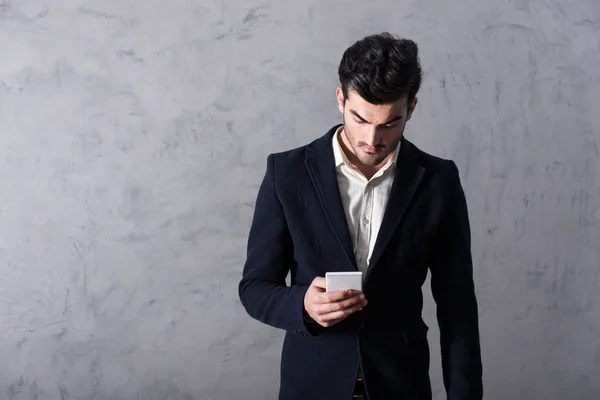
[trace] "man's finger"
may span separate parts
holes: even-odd
[[[312,309],[314,313],[319,316],[334,312],[357,308],[358,309],[364,307],[367,303],[363,296],[356,296],[349,299],[337,302],[327,303],[315,304]]]
[[[326,288],[326,279],[323,277],[317,277],[313,280],[312,285],[312,286],[325,290]]]
[[[317,314],[325,314],[337,311],[349,309],[359,305],[362,307],[365,305],[366,301],[362,295],[357,295],[340,301],[334,302],[330,302],[316,305],[315,310]]]
[[[358,304],[353,306],[353,307],[342,310],[332,312],[324,314],[319,316],[319,320],[326,323],[333,324],[341,321],[345,319],[354,313],[360,310],[363,306],[362,304]]]
[[[340,301],[351,298],[351,297],[360,296],[361,292],[360,291],[356,291],[349,289],[342,290],[329,292],[326,292],[319,294],[319,302],[324,303],[331,303]]]

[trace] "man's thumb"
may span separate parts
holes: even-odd
[[[313,280],[312,285],[313,286],[321,289],[325,289],[326,287],[326,281],[324,277],[317,277]]]

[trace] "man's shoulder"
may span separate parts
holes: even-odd
[[[297,164],[303,164],[307,156],[307,155],[330,151],[332,150],[331,141],[332,135],[339,125],[335,125],[324,134],[304,144],[288,149],[270,153],[268,157],[273,157],[278,165],[287,166],[292,167]]]
[[[406,145],[408,151],[412,154],[415,161],[420,165],[430,171],[435,172],[446,172],[450,170],[454,169],[455,165],[453,161],[449,159],[434,155],[423,150],[418,147],[413,143],[405,139],[403,145]]]
[[[296,147],[279,151],[274,152],[269,155],[276,158],[278,163],[291,163],[303,161],[305,157],[308,150],[312,143],[308,143]]]

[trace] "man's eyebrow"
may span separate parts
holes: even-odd
[[[402,116],[397,116],[382,124],[380,125],[382,126],[391,124],[403,118]],[[369,121],[368,121],[361,116],[355,111],[354,110],[350,110],[350,114],[351,113],[357,117],[357,118],[366,123],[369,123]]]
[[[401,116],[396,116],[385,123],[382,125],[388,125],[400,120],[404,117]]]
[[[354,110],[350,110],[351,113],[357,117],[357,118],[366,123],[370,123],[366,120],[355,111]]]

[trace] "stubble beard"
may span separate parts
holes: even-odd
[[[363,142],[355,142],[347,129],[347,125],[344,125],[343,132],[356,158],[364,165],[373,167],[377,166],[383,162],[390,153],[394,150],[395,146],[389,147],[386,146],[381,153],[377,154],[369,154],[362,151],[361,147],[367,144]]]

